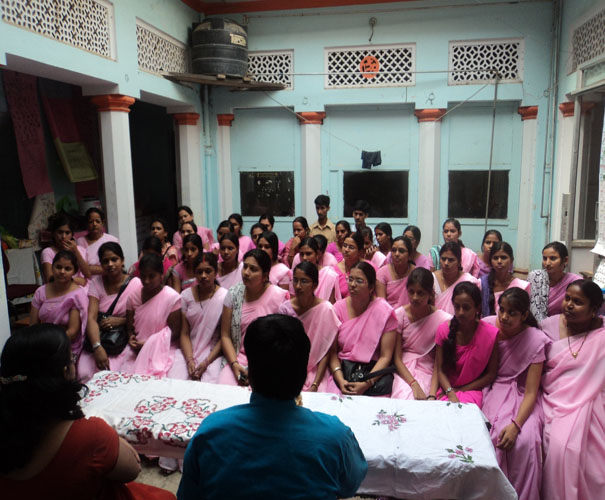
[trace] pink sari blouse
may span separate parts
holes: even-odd
[[[486,368],[495,345],[498,329],[482,320],[478,324],[472,339],[468,345],[456,345],[456,364],[455,369],[447,374],[452,387],[461,387],[479,378]],[[474,403],[481,408],[483,397],[481,389],[470,391],[457,391],[456,394],[459,400],[464,403],[468,402]],[[450,321],[446,321],[438,327],[435,339],[436,345],[443,346],[448,337],[450,325]],[[437,397],[442,400],[447,400],[447,396],[440,390]]]

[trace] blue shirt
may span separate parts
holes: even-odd
[[[293,402],[266,398],[257,393],[252,393],[249,404],[236,406],[211,414],[204,420],[186,449],[183,473],[177,495],[178,500],[221,499],[325,499],[346,498],[354,495],[367,472],[367,463],[352,431],[336,417],[299,407]]]

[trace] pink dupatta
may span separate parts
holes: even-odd
[[[555,285],[550,287],[549,291],[548,306],[547,312],[548,316],[552,316],[561,314],[561,307],[568,285],[574,281],[581,279],[583,278],[581,276],[571,273],[566,273],[563,277],[560,282]]]
[[[470,343],[464,346],[456,345],[456,369],[447,374],[452,387],[460,387],[470,383],[481,376],[487,366],[493,350],[498,332],[497,328],[481,320],[478,324],[477,328]],[[471,391],[457,391],[456,395],[461,402],[469,402],[474,403],[481,408],[483,396],[481,390],[473,390]],[[438,327],[435,340],[436,344],[442,346],[448,337],[450,322],[446,321]],[[447,396],[440,390],[437,397],[442,400],[447,400]]]
[[[461,265],[463,269],[463,272],[471,274],[475,278],[479,276],[479,266],[477,254],[469,248],[463,247],[461,250]]]
[[[377,280],[381,282],[385,285],[387,302],[394,308],[409,304],[409,299],[407,291],[407,284],[408,276],[397,279],[393,277],[391,270],[391,264],[389,263],[378,269],[377,276]]]
[[[292,306],[291,301],[287,301],[280,305],[278,313],[300,318],[311,344],[311,348],[309,356],[307,378],[303,387],[303,391],[307,391],[315,379],[317,372],[318,365],[328,352],[338,332],[339,327],[341,323],[336,314],[333,307],[329,302],[324,300],[300,316],[297,315]],[[327,379],[325,376],[319,386],[318,391],[323,393],[327,384]]]
[[[452,302],[452,297],[455,286],[459,283],[467,281],[475,284],[480,287],[480,281],[469,274],[470,273],[463,272],[459,278],[450,286],[445,291],[441,291],[438,279],[437,278],[434,273],[435,306],[451,315],[455,314]]]
[[[402,361],[427,395],[430,388],[434,365],[435,334],[439,325],[451,319],[451,315],[439,309],[425,317],[413,323],[410,322],[403,306],[395,310],[398,322],[398,334],[402,335]],[[399,375],[395,375],[391,397],[395,398],[413,400],[414,396],[410,387]]]
[[[548,318],[549,334],[555,341],[547,351],[547,359],[542,380],[544,417],[545,421],[543,440],[545,456],[542,497],[554,500],[564,500],[572,498],[587,499],[601,498],[605,487],[605,394],[605,327],[598,328],[576,338],[559,338],[559,317]],[[570,351],[579,352],[575,360]]]

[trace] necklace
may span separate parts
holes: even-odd
[[[199,283],[197,286],[197,290],[200,307],[203,313],[204,310],[203,301],[207,301],[213,297],[216,291],[216,285],[213,289],[211,293],[207,298],[203,299],[201,297],[201,293]]]
[[[568,347],[571,354],[574,359],[577,359],[577,357],[579,353],[582,348],[587,337],[587,334],[586,334],[581,344],[579,349],[574,353],[572,350],[570,342],[570,336],[567,337],[568,341]]]

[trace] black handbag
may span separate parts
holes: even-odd
[[[120,354],[125,348],[128,343],[128,334],[126,328],[126,324],[109,329],[103,330],[100,329],[100,343],[108,355],[114,356]],[[129,284],[131,278],[127,278],[119,290],[117,295],[110,307],[106,312],[99,312],[97,316],[97,322],[99,323],[112,315],[116,305],[121,295]],[[89,352],[94,352],[93,348],[87,335],[84,342],[84,349]]]
[[[384,369],[371,373],[377,361],[371,361],[367,363],[356,362],[348,360],[341,360],[341,366],[345,380],[352,382],[362,382],[375,377],[380,377],[376,381],[363,395],[370,396],[376,396],[389,395],[392,391],[392,387],[394,378],[393,374],[397,369],[392,365]]]

